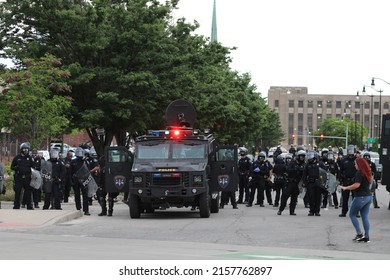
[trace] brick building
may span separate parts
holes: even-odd
[[[314,143],[311,133],[319,128],[322,120],[330,118],[340,118],[342,117],[352,119],[362,124],[368,131],[369,137],[377,138],[379,135],[379,127],[381,123],[379,116],[390,112],[389,108],[390,104],[390,96],[384,96],[372,90],[367,89],[368,94],[360,92],[358,97],[357,94],[351,95],[340,94],[338,95],[324,95],[308,94],[308,87],[291,87],[271,86],[268,92],[268,103],[269,107],[275,109],[279,114],[282,129],[285,134],[285,140],[280,144],[287,148],[290,144],[312,146]]]

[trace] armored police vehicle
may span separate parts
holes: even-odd
[[[110,188],[114,191],[125,191],[128,184],[129,198],[129,210],[131,218],[139,218],[143,212],[152,213],[156,210],[163,210],[173,207],[187,207],[193,210],[199,209],[200,217],[207,218],[213,213],[217,213],[219,209],[219,192],[236,190],[238,185],[237,164],[238,158],[236,145],[218,145],[212,135],[193,128],[196,117],[196,113],[192,104],[184,100],[176,100],[169,105],[166,111],[166,119],[168,126],[163,130],[151,130],[146,134],[135,139],[135,147],[131,171],[130,170],[130,162],[127,152],[120,147],[107,147],[106,152],[106,160],[108,168],[106,172],[106,188]]]

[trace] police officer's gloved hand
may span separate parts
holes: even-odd
[[[258,167],[257,166],[254,170],[254,172],[259,173],[260,172],[260,168]]]

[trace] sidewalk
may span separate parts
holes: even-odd
[[[40,207],[33,210],[28,210],[24,208],[16,210],[12,209],[13,207],[13,201],[1,201],[0,218],[0,229],[13,228],[26,228],[41,227],[54,224],[66,222],[71,220],[79,218],[83,215],[81,211],[77,210],[76,209],[74,202],[64,203],[60,204],[63,210],[42,210],[43,202],[40,203]],[[96,201],[94,201],[95,206],[100,207]]]

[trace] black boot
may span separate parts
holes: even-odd
[[[112,216],[113,212],[114,201],[113,198],[108,198],[108,212],[107,216]]]
[[[106,200],[104,197],[100,197],[102,198],[99,198],[99,203],[102,209],[101,213],[98,214],[98,216],[105,216],[107,215],[107,211]]]

